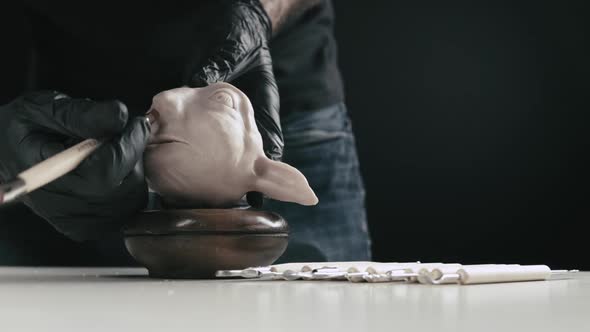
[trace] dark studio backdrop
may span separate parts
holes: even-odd
[[[447,1],[353,1],[335,0],[340,61],[345,81],[348,104],[353,120],[367,192],[367,203],[375,260],[390,261],[434,261],[472,263],[541,263],[556,268],[576,268],[590,270],[588,226],[590,214],[587,174],[589,169],[588,98],[590,91],[590,55],[587,50],[590,14],[583,1],[557,1],[550,3],[513,1],[504,3],[476,1],[459,4]],[[2,241],[20,241],[0,234]],[[39,241],[31,233],[31,242]]]
[[[470,263],[541,263],[556,268],[590,269],[589,245],[587,231],[590,213],[587,181],[589,141],[588,129],[589,63],[590,55],[587,50],[590,14],[583,2],[566,1],[547,3],[497,2],[458,4],[431,0],[415,2],[401,1],[335,1],[340,58],[367,190],[367,204],[376,260],[393,261],[419,260]]]

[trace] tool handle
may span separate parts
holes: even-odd
[[[59,178],[73,170],[78,166],[103,143],[95,139],[87,139],[47,159],[23,172],[18,175],[19,178],[25,181],[27,194]]]
[[[460,284],[467,284],[491,283],[506,282],[545,280],[551,276],[551,271],[549,267],[544,265],[525,265],[521,266],[517,265],[490,265],[488,266],[465,266],[457,271],[460,277]]]

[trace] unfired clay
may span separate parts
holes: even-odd
[[[316,205],[318,200],[303,174],[296,169],[284,163],[270,160],[264,155],[262,140],[254,118],[253,108],[247,96],[238,89],[228,83],[217,83],[204,88],[179,88],[162,92],[154,97],[150,113],[155,120],[152,125],[152,135],[145,154],[145,165],[146,175],[150,188],[160,194],[167,201],[185,205],[219,207],[230,206],[236,203],[249,191],[258,191],[274,199],[306,205]]]

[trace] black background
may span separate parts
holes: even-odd
[[[445,1],[336,1],[337,25],[341,67],[345,78],[348,105],[352,115],[368,195],[367,204],[376,260],[391,261],[415,260],[472,263],[543,263],[555,268],[590,269],[589,248],[586,229],[590,214],[587,174],[589,169],[588,98],[590,91],[590,55],[587,50],[590,15],[583,1],[563,1],[550,3],[513,1],[504,3],[476,1],[462,4]],[[31,233],[25,244],[7,234],[0,234],[0,243],[15,242],[25,250],[38,239]],[[27,227],[14,222],[14,227]]]
[[[419,260],[470,263],[543,263],[552,267],[589,269],[587,225],[590,216],[588,188],[585,176],[589,169],[588,100],[590,89],[588,41],[588,11],[582,2],[525,3],[521,2],[456,4],[437,1],[335,1],[340,59],[368,194],[367,202],[376,260],[395,261]]]

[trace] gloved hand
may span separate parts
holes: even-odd
[[[146,205],[147,199],[147,189],[141,163],[143,153],[151,130],[145,118],[140,117],[128,120],[128,111],[123,103],[116,101],[95,102],[88,99],[74,99],[57,92],[44,91],[26,94],[6,105],[0,106],[0,180],[7,181],[26,169],[87,138],[107,139],[103,145],[90,156],[74,171],[26,196],[24,201],[34,212],[48,221],[58,230],[70,238],[78,241],[95,240],[120,229],[124,221]]]
[[[193,87],[202,87],[219,81],[228,82],[239,88],[249,97],[254,109],[255,119],[263,141],[263,147],[266,155],[273,160],[281,160],[284,145],[280,122],[279,111],[280,103],[278,89],[274,76],[268,42],[272,34],[271,22],[259,0],[221,0],[204,9],[202,13],[203,19],[207,20],[207,43],[199,44],[201,56],[193,65],[189,72],[187,85]],[[262,195],[258,193],[248,193],[248,200],[249,204],[258,207],[262,206]]]

